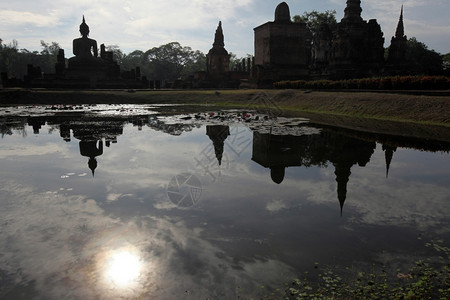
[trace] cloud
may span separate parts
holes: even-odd
[[[440,164],[426,157],[414,158],[416,151],[398,149],[391,164],[392,175],[386,180],[384,157],[379,145],[366,167],[352,166],[343,219],[339,215],[334,168],[302,167],[287,168],[284,180],[279,186],[271,181],[269,170],[251,161],[252,145],[239,152],[232,135],[227,139],[222,169],[210,167],[219,178],[215,182],[197,166],[194,159],[205,149],[212,151],[212,143],[205,133],[205,127],[193,129],[190,133],[175,137],[143,127],[141,131],[127,124],[117,142],[97,158],[99,162],[95,178],[71,176],[64,181],[81,188],[69,192],[41,192],[49,185],[60,187],[61,181],[55,183],[54,176],[62,167],[56,165],[54,155],[47,158],[52,164],[39,157],[41,165],[51,165],[45,176],[28,176],[12,181],[5,172],[0,190],[2,202],[0,213],[0,264],[8,290],[18,283],[35,282],[34,290],[42,298],[134,298],[187,298],[236,298],[236,282],[244,291],[240,298],[250,298],[261,284],[282,285],[282,280],[294,277],[293,266],[307,265],[319,258],[335,257],[330,252],[344,249],[338,238],[349,238],[347,228],[358,233],[351,236],[351,242],[358,245],[368,225],[382,233],[396,226],[422,230],[434,226],[446,228],[448,206],[448,189],[431,180],[427,182],[416,182],[407,177],[420,167],[410,164],[423,160],[429,164]],[[103,268],[113,252],[129,248],[138,254],[144,270],[131,295],[105,281]],[[164,187],[173,176],[187,169],[198,174],[204,187],[204,196],[197,207],[179,210],[171,204],[164,193]],[[65,144],[58,135],[42,135],[38,139],[57,139],[59,144],[68,145],[69,159],[64,160],[64,169],[74,168],[81,160],[86,170],[85,157],[80,157],[77,140]],[[240,136],[233,126],[230,131],[240,143],[252,138],[252,132],[245,127]],[[352,224],[347,218],[348,214],[353,217]],[[21,171],[21,164],[14,164]],[[32,142],[25,147],[33,148]]]
[[[118,45],[126,53],[136,50],[147,50],[176,40],[183,45],[205,53],[210,49],[214,36],[214,32],[219,20],[223,21],[226,49],[240,56],[253,53],[253,28],[272,20],[276,6],[280,2],[274,0],[259,2],[253,0],[233,1],[220,0],[216,1],[196,0],[146,1],[142,0],[132,1],[91,1],[87,0],[79,1],[63,0],[58,2],[45,0],[39,2],[26,0],[0,3],[0,22],[4,29],[2,38],[6,43],[14,39],[19,41],[20,47],[35,51],[39,46],[41,40],[58,42],[67,54],[72,53],[72,40],[79,36],[78,28],[83,14],[91,28],[91,35],[99,44]],[[414,20],[421,23],[421,27],[406,26],[407,35],[416,37],[439,51],[446,51],[450,46],[450,41],[445,38],[448,27],[448,18],[444,12],[450,9],[448,1],[440,0],[429,2],[418,0],[405,0],[405,21]],[[402,2],[395,0],[375,1],[362,1],[363,15],[366,19],[377,18],[380,22],[386,38],[386,47],[394,33]],[[301,3],[290,1],[291,14],[302,14],[303,11],[336,9],[339,18],[344,14],[345,0],[316,1],[308,0]]]
[[[447,16],[440,13],[450,9],[450,2],[441,0],[434,1],[412,0],[407,0],[403,2],[404,8],[404,14],[405,34],[409,37],[416,37],[421,41],[428,45],[432,49],[436,49],[445,53],[450,49],[450,39],[447,38],[450,27]],[[373,1],[362,4],[363,10],[363,15],[368,18],[376,18],[380,23],[385,36],[386,46],[389,46],[391,37],[394,35],[400,13],[400,8],[402,4],[398,1],[392,0]]]
[[[26,11],[25,11],[0,10],[0,22],[3,26],[18,25],[30,25],[40,27],[44,27],[57,25],[59,22],[57,15],[53,12],[47,15],[42,14],[38,14]]]
[[[32,147],[24,147],[23,145],[19,146],[15,146],[8,148],[0,149],[0,158],[7,159],[5,158],[21,156],[19,157],[30,156],[40,156],[52,154],[62,154],[67,152],[68,148],[66,145],[62,145],[59,143],[47,143],[42,145],[36,145]]]
[[[42,298],[59,299],[67,297],[108,299],[112,296],[129,298],[146,295],[166,299],[189,291],[196,298],[213,297],[218,291],[229,299],[235,296],[236,291],[227,289],[238,281],[242,288],[252,294],[255,286],[264,283],[280,284],[278,279],[290,272],[294,276],[291,267],[277,260],[263,257],[243,260],[226,253],[212,241],[205,237],[203,227],[193,226],[178,218],[143,216],[129,222],[125,222],[108,215],[96,201],[78,195],[68,196],[58,193],[41,193],[31,188],[9,181],[2,185],[0,192],[7,200],[3,201],[1,210],[0,263],[2,270],[3,291],[11,290],[17,285],[33,282],[32,295],[25,295],[31,298],[37,295]],[[139,276],[139,280],[131,289],[120,289],[105,278],[110,256],[125,249],[132,251],[137,255],[143,270]]]
[[[44,294],[55,292],[62,282],[58,282],[63,276],[65,268],[75,264],[78,258],[73,251],[88,237],[90,232],[100,231],[117,223],[114,219],[102,216],[103,212],[94,201],[78,196],[72,196],[68,197],[58,193],[41,193],[16,183],[7,181],[2,186],[0,192],[9,197],[2,198],[2,228],[0,238],[2,247],[0,249],[1,254],[0,263],[3,270],[7,270],[8,277],[14,277],[13,282],[26,282],[30,280],[35,280],[35,288]],[[48,286],[54,286],[55,289],[49,289]],[[16,270],[24,271],[16,274]],[[4,287],[7,291],[11,286]]]
[[[281,199],[274,199],[266,205],[267,210],[271,212],[278,212],[280,211],[288,208],[288,206],[285,201],[284,201]]]

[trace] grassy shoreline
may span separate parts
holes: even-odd
[[[257,108],[263,106],[274,108],[280,111],[283,115],[305,117],[316,123],[320,124],[372,132],[450,141],[450,96],[434,95],[417,95],[393,93],[358,92],[345,91],[341,92],[289,90],[142,90],[85,90],[81,91],[61,90],[50,90],[2,89],[0,93],[0,105],[67,104],[103,104],[107,103],[140,104],[206,105],[216,108]]]

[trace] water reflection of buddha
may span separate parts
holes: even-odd
[[[95,157],[99,156],[103,154],[103,143],[100,139],[100,141],[89,141],[83,140],[79,142],[80,152],[81,156],[89,157],[88,165],[92,172],[93,177],[94,176],[94,172],[97,166],[97,162]],[[98,147],[97,145],[98,142]]]

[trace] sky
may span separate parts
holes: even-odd
[[[139,49],[143,51],[171,42],[178,42],[182,45],[207,53],[212,46],[218,22],[222,21],[225,40],[225,48],[239,57],[254,53],[254,41],[253,28],[273,20],[275,9],[281,0],[173,0],[160,1],[152,0],[57,0],[0,0],[0,37],[6,45],[17,39],[20,50],[41,51],[40,41],[57,42],[65,51],[66,57],[72,57],[72,40],[80,36],[79,29],[83,14],[90,29],[90,37],[97,40],[98,44],[117,45],[125,54]],[[390,39],[394,35],[402,4],[404,5],[404,14],[405,34],[409,37],[415,37],[432,49],[443,54],[450,52],[450,19],[448,15],[450,8],[450,0],[362,0],[362,16],[364,20],[377,19],[381,26],[385,39],[385,46],[389,46]],[[315,10],[322,12],[336,9],[338,22],[343,16],[347,0],[286,0],[292,16]]]

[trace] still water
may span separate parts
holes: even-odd
[[[174,115],[160,114],[157,107],[116,107],[107,106],[55,113],[49,107],[29,108],[5,108],[1,109],[0,181],[0,299],[102,299],[125,298],[164,299],[220,299],[280,297],[284,294],[285,284],[305,272],[314,272],[316,265],[337,269],[348,267],[357,271],[377,264],[394,268],[406,266],[416,259],[431,255],[424,246],[425,240],[438,239],[450,240],[450,146],[445,143],[402,139],[314,125],[303,119],[270,118],[253,113],[235,111]]]

